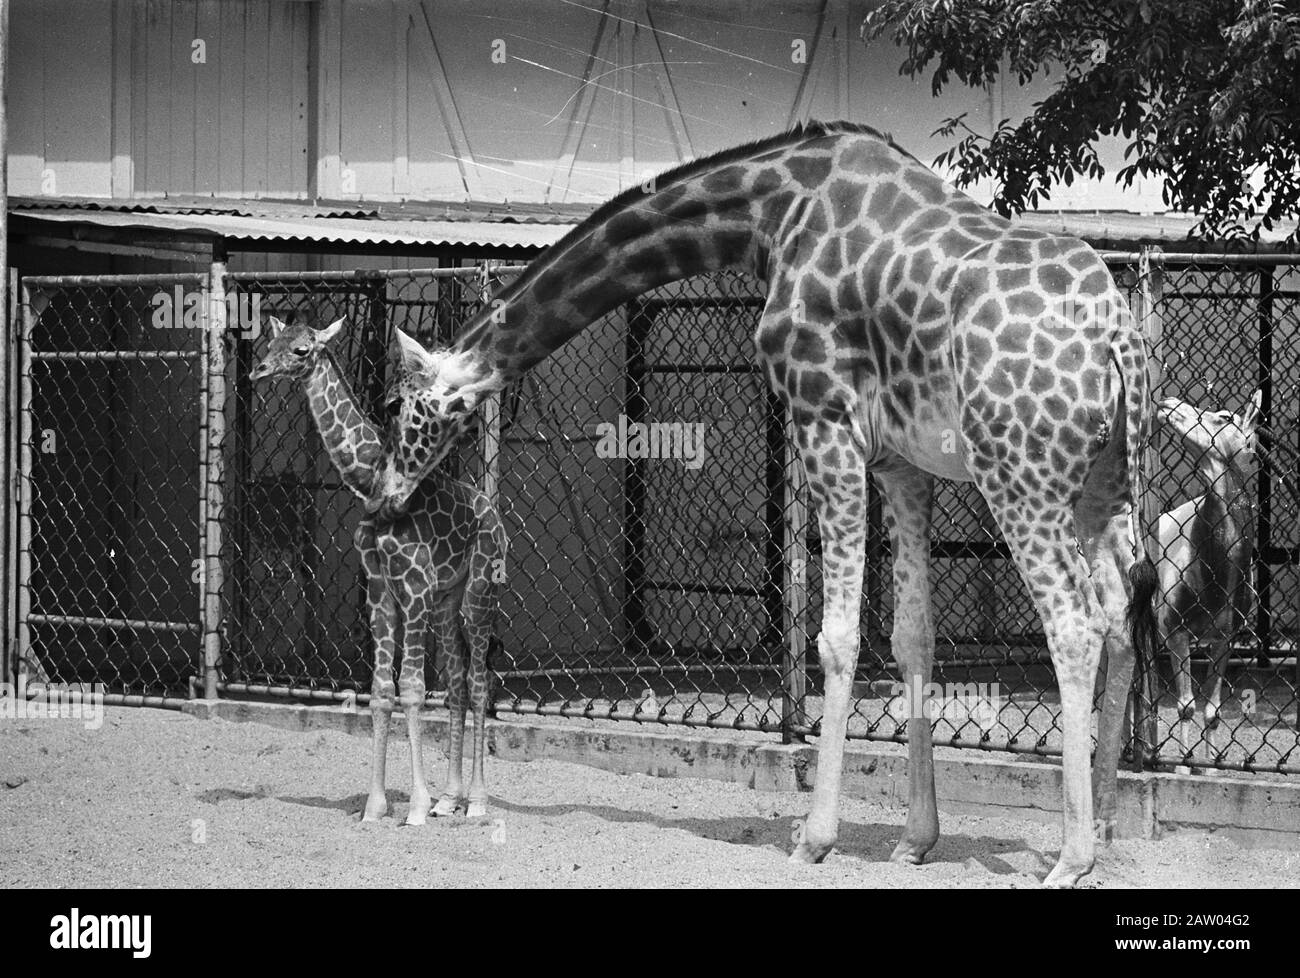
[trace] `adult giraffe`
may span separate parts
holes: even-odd
[[[891,650],[907,683],[930,682],[934,649],[927,544],[935,476],[975,482],[988,504],[1042,618],[1059,685],[1063,715],[1064,825],[1062,853],[1046,884],[1070,887],[1094,862],[1093,798],[1088,783],[1092,695],[1104,639],[1109,661],[1094,787],[1101,823],[1113,822],[1122,715],[1131,677],[1135,641],[1150,653],[1155,576],[1137,527],[1138,457],[1150,416],[1145,348],[1125,302],[1100,258],[1081,240],[1015,227],[952,188],[884,135],[862,124],[813,124],[689,163],[611,200],[542,255],[442,352],[404,347],[407,381],[369,508],[397,513],[420,478],[452,448],[482,398],[517,378],[605,312],[650,288],[699,273],[739,264],[765,280],[769,291],[754,341],[768,380],[789,410],[820,526],[824,567],[824,614],[818,645],[826,693],[812,809],[791,859],[820,862],[836,842],[843,747],[859,644],[859,619],[866,537],[866,473],[872,472],[884,496],[893,556],[895,611]],[[929,720],[909,717],[909,814],[893,859],[919,863],[938,836]]]

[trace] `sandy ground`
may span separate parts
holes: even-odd
[[[903,823],[902,811],[846,799],[839,848],[821,867],[794,866],[785,861],[796,820],[807,811],[808,795],[758,792],[719,782],[616,775],[561,762],[487,762],[493,806],[486,820],[432,819],[423,827],[404,827],[410,764],[401,726],[394,724],[389,764],[391,816],[375,826],[359,823],[368,771],[368,742],[336,732],[296,733],[257,725],[197,720],[169,711],[110,709],[99,731],[70,720],[0,720],[0,887],[22,886],[422,886],[1034,887],[1050,869],[1060,840],[1057,826],[1020,819],[942,815],[942,838],[925,866],[899,868],[886,861]],[[1223,836],[1181,833],[1158,841],[1120,841],[1103,851],[1086,887],[1300,886],[1300,853],[1242,848]],[[432,744],[425,754],[436,786],[443,778],[442,754]]]

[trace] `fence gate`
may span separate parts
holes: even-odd
[[[22,278],[18,335],[17,584],[14,648],[28,682],[101,683],[108,703],[163,704],[187,694],[190,681],[200,673],[208,545],[205,522],[210,356],[212,351],[208,275]]]

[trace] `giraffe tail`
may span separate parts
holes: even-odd
[[[1126,620],[1140,671],[1154,662],[1158,651],[1158,634],[1154,600],[1158,585],[1158,575],[1148,552],[1142,517],[1142,451],[1149,431],[1152,413],[1149,401],[1149,377],[1143,341],[1136,333],[1130,333],[1131,338],[1118,338],[1111,344],[1111,353],[1120,381],[1125,410],[1126,461],[1129,482],[1130,510],[1130,530],[1134,559],[1128,573],[1131,590]]]

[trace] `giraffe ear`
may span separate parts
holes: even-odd
[[[436,358],[417,341],[399,328],[394,327],[395,349],[405,369],[414,372],[427,372],[435,366]]]
[[[1262,409],[1263,393],[1263,389],[1259,388],[1254,392],[1246,409],[1244,418],[1245,424],[1248,429],[1253,429],[1259,422]]]
[[[345,324],[345,318],[341,318],[318,331],[316,337],[318,344],[323,345],[328,343],[338,334]]]
[[[475,409],[484,396],[501,387],[497,380],[497,374],[471,349],[454,354],[449,355],[441,366],[439,376],[464,399],[468,410]]]
[[[283,332],[285,325],[282,321],[271,314],[267,319],[271,329],[272,338],[277,337]]]

